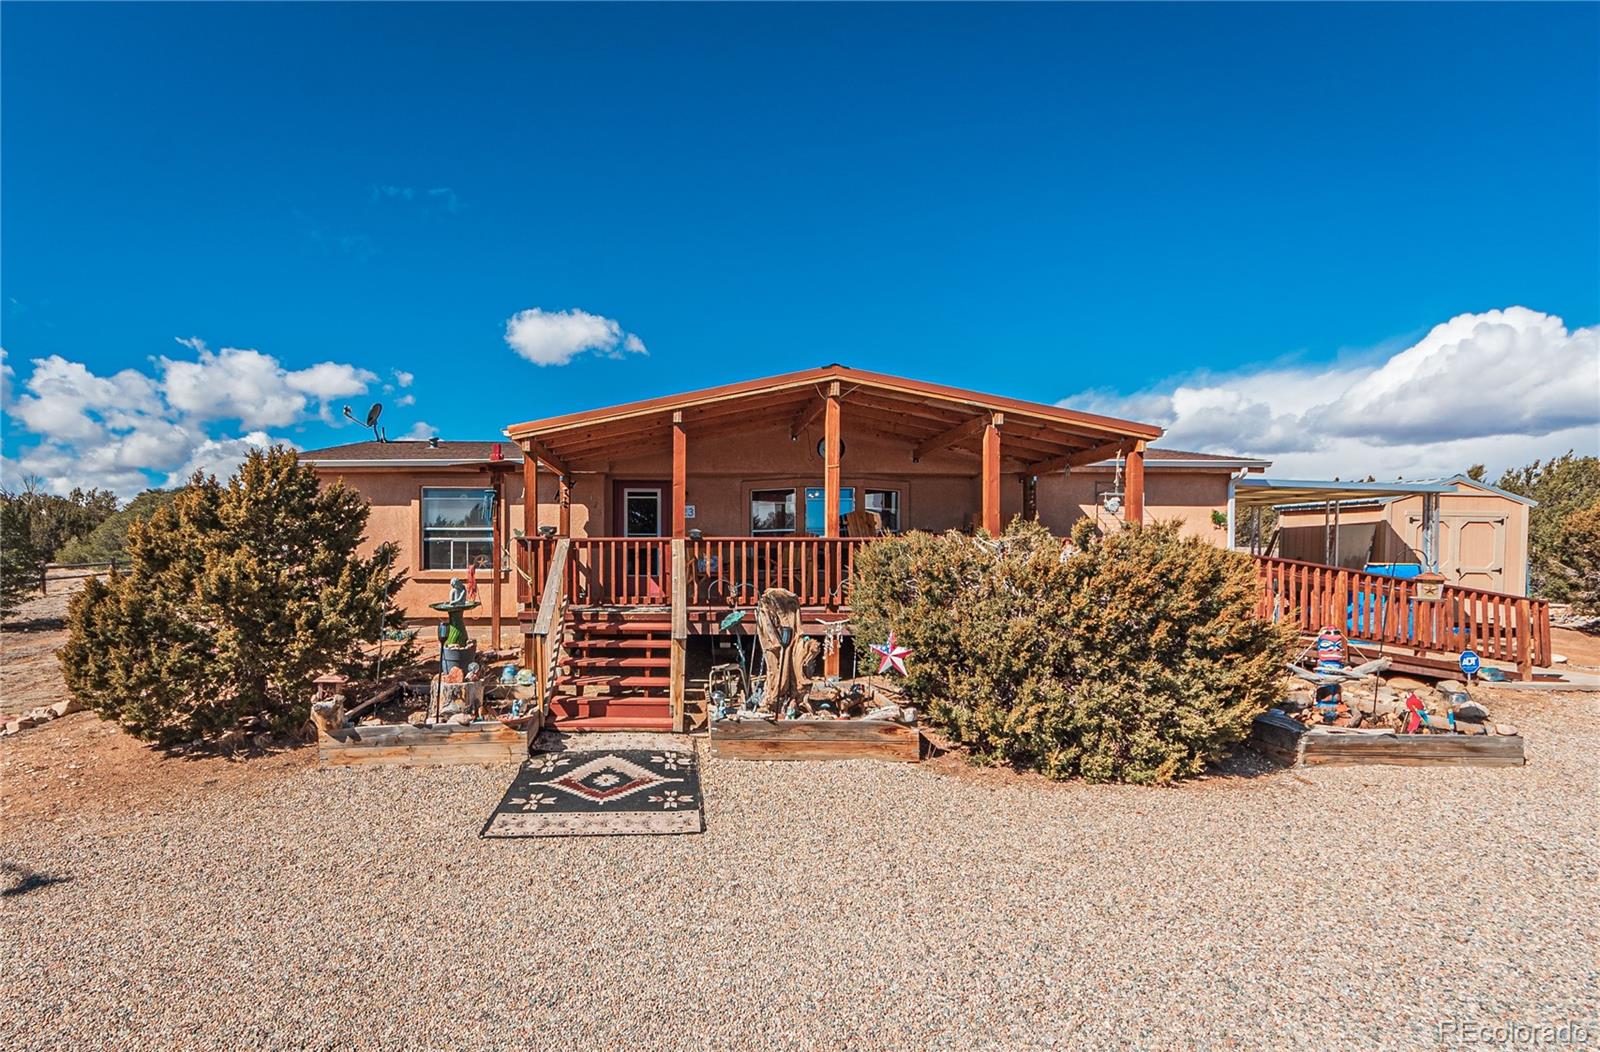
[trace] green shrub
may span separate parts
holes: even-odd
[[[68,640],[59,653],[65,679],[74,696],[143,739],[169,742],[201,738],[233,729],[246,717],[279,732],[298,729],[308,718],[311,680],[326,669],[357,670],[362,663],[358,647],[404,619],[391,600],[405,579],[394,571],[395,551],[387,544],[366,558],[357,553],[369,511],[366,502],[342,484],[321,488],[312,469],[300,465],[292,449],[253,452],[226,486],[198,474],[172,501],[128,526],[130,569],[103,582],[90,580],[68,607]]]
[[[980,535],[914,533],[870,545],[857,556],[851,596],[857,638],[880,639],[892,628],[912,652],[904,688],[909,699],[923,706],[928,721],[986,762],[1005,762],[1056,777],[1157,784],[1196,774],[1246,737],[1252,720],[1273,702],[1291,642],[1281,628],[1254,618],[1258,582],[1249,556],[1182,535],[1176,522],[1098,536],[1087,519],[1075,531],[1070,555],[1042,526],[1017,520],[999,540]]]

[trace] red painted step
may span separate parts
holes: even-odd
[[[666,649],[670,644],[670,639],[653,640],[596,638],[570,640],[565,644],[567,648],[582,649],[610,648],[625,649]]]
[[[626,657],[604,656],[574,656],[570,660],[574,667],[582,669],[656,668],[669,668],[671,664],[671,657]]]

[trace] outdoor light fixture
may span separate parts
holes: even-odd
[[[826,452],[825,454],[826,438],[818,440],[817,449],[817,455],[825,460]],[[841,461],[845,453],[846,446],[842,438],[839,443],[839,454]]]

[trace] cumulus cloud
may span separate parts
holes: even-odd
[[[197,469],[225,477],[250,450],[280,442],[267,429],[301,424],[315,414],[327,417],[329,401],[362,393],[378,378],[373,371],[329,360],[301,369],[286,369],[276,358],[252,349],[226,348],[213,352],[202,339],[187,336],[176,341],[194,354],[193,358],[163,356],[153,359],[155,375],[129,368],[108,376],[97,375],[84,364],[53,355],[32,360],[32,372],[13,397],[10,366],[0,357],[0,380],[5,380],[2,404],[7,415],[39,441],[0,465],[7,485],[35,475],[49,491],[64,492],[76,486],[108,488],[126,496],[155,484],[181,484]],[[235,423],[240,433],[212,433],[218,421]]]
[[[504,340],[518,355],[540,366],[565,366],[577,355],[588,352],[619,358],[629,354],[648,354],[643,341],[633,333],[625,332],[617,321],[577,309],[554,311],[532,308],[517,313],[506,321]]]
[[[424,421],[418,421],[404,434],[400,436],[400,440],[425,440],[437,436],[438,432],[436,428]]]
[[[1566,451],[1600,452],[1600,325],[1569,330],[1559,317],[1517,306],[1451,318],[1405,349],[1358,364],[1267,368],[1235,374],[1187,376],[1132,395],[1090,391],[1059,404],[1161,424],[1167,428],[1162,445],[1208,452],[1241,453],[1273,460],[1272,474],[1283,477],[1420,477],[1454,473],[1480,461],[1494,471]]]
[[[226,479],[253,449],[265,449],[275,444],[295,445],[282,439],[276,439],[262,431],[253,431],[237,438],[205,439],[192,449],[182,464],[167,475],[163,485],[172,487],[186,484],[196,471]]]

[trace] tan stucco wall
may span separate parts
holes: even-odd
[[[1225,470],[1212,470],[1160,468],[1147,470],[1145,476],[1146,522],[1178,519],[1184,533],[1223,547],[1228,545],[1227,528],[1213,523],[1212,512],[1227,513],[1229,473]],[[1109,470],[1077,469],[1068,475],[1041,477],[1038,484],[1039,519],[1054,533],[1065,535],[1077,520],[1084,517],[1107,517],[1096,498],[1096,482],[1100,483],[1102,491],[1111,489],[1115,474]]]
[[[1517,501],[1462,486],[1462,492],[1440,495],[1440,571],[1450,580],[1471,587],[1517,595],[1527,594],[1528,506]],[[1340,518],[1340,565],[1356,568],[1368,559],[1369,545],[1372,562],[1418,561],[1422,542],[1421,531],[1422,497],[1417,494],[1374,507],[1341,509]],[[1282,536],[1278,550],[1284,557],[1319,562],[1324,558],[1324,511],[1317,508],[1280,512]]]
[[[325,485],[340,479],[371,503],[363,551],[369,552],[385,540],[399,545],[398,564],[409,576],[397,598],[412,626],[419,629],[418,639],[425,652],[434,644],[433,627],[442,616],[426,607],[431,603],[447,600],[450,579],[463,571],[422,571],[420,546],[421,524],[420,490],[431,486],[492,488],[487,472],[476,468],[448,469],[415,469],[407,468],[317,470]],[[491,575],[486,569],[478,574],[482,605],[465,618],[473,635],[482,643],[489,642]],[[517,642],[515,581],[509,568],[502,572],[502,635],[506,646]],[[523,529],[523,484],[518,470],[506,475],[503,487],[504,498],[509,504],[510,526],[513,531]],[[548,500],[555,500],[555,479],[542,480],[541,491],[548,485]]]

